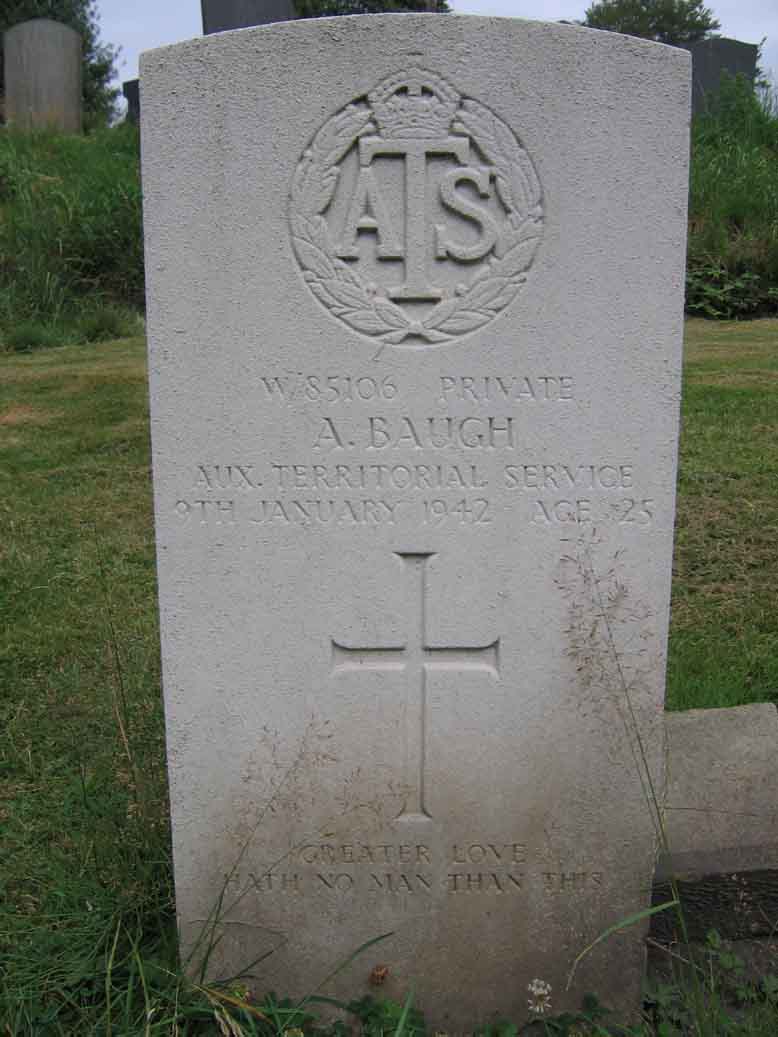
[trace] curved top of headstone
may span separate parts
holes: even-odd
[[[489,25],[515,31],[521,27],[530,32],[541,33],[545,39],[559,41],[564,38],[578,37],[577,45],[583,45],[583,37],[589,37],[592,46],[605,47],[609,45],[644,49],[655,48],[677,53],[685,48],[624,34],[591,28],[572,22],[504,16],[495,16],[450,14],[443,18],[436,12],[420,11],[393,11],[381,13],[329,16],[310,18],[274,18],[261,22],[236,24],[230,28],[222,27],[205,30],[203,35],[149,49],[141,54],[162,54],[172,48],[184,48],[213,45],[215,36],[221,40],[228,39],[230,33],[248,30],[280,33],[289,32],[297,34],[328,35],[336,29],[352,32],[380,30],[391,22],[423,26],[426,34],[433,25],[436,34],[469,36],[485,31]],[[286,0],[270,0],[268,10],[271,15],[287,6]]]
[[[2,34],[6,37],[19,34],[24,34],[38,30],[48,33],[59,32],[64,36],[77,37],[80,43],[81,36],[76,29],[58,20],[47,18],[36,18],[23,21],[16,24],[7,30]]]
[[[82,82],[82,40],[80,34],[70,26],[56,20],[41,18],[19,23],[4,33],[3,48],[5,91],[5,115],[7,123],[26,129],[47,127],[62,132],[78,133],[81,128]]]

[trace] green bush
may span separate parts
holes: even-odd
[[[17,352],[28,352],[38,349],[55,347],[63,344],[63,336],[55,327],[31,320],[24,321],[10,329],[3,335],[3,347],[7,350]]]
[[[768,92],[758,96],[747,81],[724,76],[719,94],[708,112],[693,121],[690,193],[690,229],[687,271],[687,311],[697,315],[720,318],[753,317],[778,313],[778,114],[774,97]]]
[[[84,308],[98,308],[104,304],[116,306],[142,306],[144,296],[138,134],[134,126],[124,125],[85,136],[58,136],[49,133],[26,135],[6,131],[0,137],[0,325],[7,329],[27,319],[47,323],[75,320]]]
[[[75,336],[78,341],[85,342],[103,341],[127,337],[137,333],[139,329],[138,319],[129,311],[112,305],[103,305],[96,308],[84,311],[80,317],[75,329]]]

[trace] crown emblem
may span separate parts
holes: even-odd
[[[384,138],[395,139],[412,139],[447,136],[453,119],[461,100],[459,94],[441,78],[423,69],[412,69],[388,78],[378,85],[368,96],[379,131]]]

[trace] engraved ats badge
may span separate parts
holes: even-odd
[[[416,348],[443,343],[483,327],[511,303],[526,279],[542,234],[543,204],[541,187],[531,159],[511,129],[481,102],[461,96],[447,81],[423,68],[412,68],[383,80],[365,97],[345,106],[322,126],[305,151],[295,173],[291,192],[290,217],[293,247],[307,284],[322,304],[352,329],[384,343]]]

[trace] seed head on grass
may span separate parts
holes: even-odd
[[[224,1010],[217,1006],[214,1009],[214,1017],[219,1028],[220,1033],[225,1037],[245,1037],[242,1027]]]

